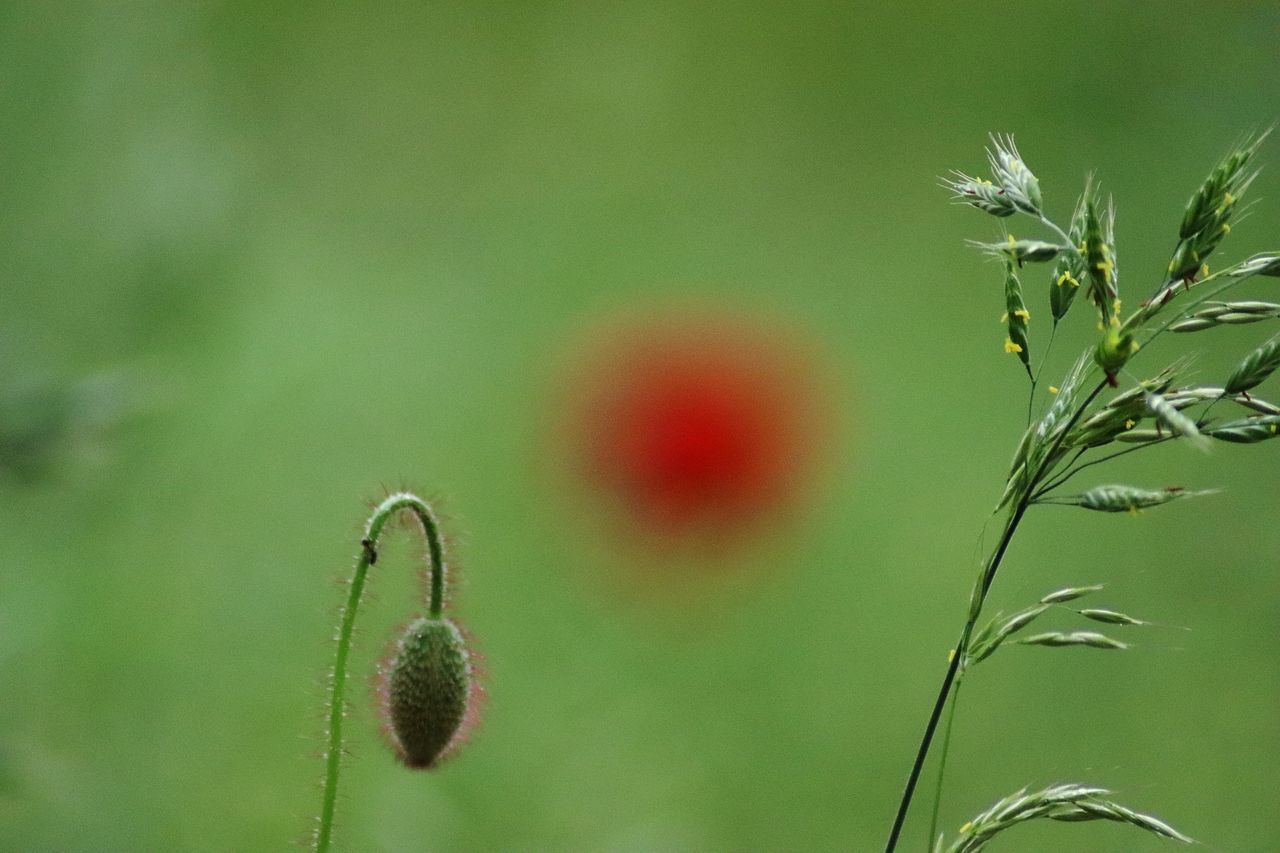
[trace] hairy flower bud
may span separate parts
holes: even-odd
[[[422,617],[411,623],[400,640],[388,675],[384,700],[393,745],[406,767],[431,768],[456,740],[468,711],[473,677],[469,657],[462,634],[450,620]]]

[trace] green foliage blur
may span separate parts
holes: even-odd
[[[0,7],[0,393],[6,404],[0,449],[0,849],[20,851],[278,850],[306,837],[319,804],[322,711],[336,615],[369,501],[405,484],[439,500],[464,577],[456,608],[485,654],[490,704],[474,742],[437,774],[406,772],[381,744],[366,688],[394,628],[414,615],[414,537],[393,531],[361,618],[337,837],[340,850],[879,850],[977,571],[977,543],[1026,415],[1023,366],[1002,351],[1002,272],[963,245],[1000,237],[995,220],[949,202],[935,180],[952,168],[979,170],[988,131],[1013,132],[1061,222],[1091,169],[1117,198],[1121,290],[1136,300],[1159,281],[1188,195],[1235,138],[1280,119],[1280,9],[1272,2],[1028,3],[783,4],[431,3],[392,6],[229,3],[7,3]],[[1220,496],[1117,518],[1052,507],[1033,513],[996,586],[993,605],[1013,609],[1067,584],[1108,583],[1100,603],[1187,631],[1145,628],[1126,654],[1011,647],[966,681],[942,814],[947,831],[1022,784],[1101,783],[1220,851],[1280,850],[1275,788],[1280,756],[1280,457],[1266,444],[1199,453],[1163,447],[1106,473],[1145,486],[1226,487]],[[589,523],[554,497],[544,458],[566,346],[598,317],[690,297],[779,317],[807,329],[842,391],[842,438],[822,491],[768,570],[710,580],[691,595],[657,574],[629,592],[587,541]],[[1157,851],[1167,845],[1121,826],[1052,825],[1020,828],[999,849]],[[1280,247],[1280,144],[1263,147],[1259,207],[1226,240],[1223,259]],[[1048,328],[1048,269],[1025,274],[1034,360]],[[1095,333],[1079,306],[1055,346],[1057,375]],[[903,849],[923,847],[932,774],[926,775]],[[1210,332],[1246,353],[1263,335],[1251,327]],[[1196,366],[1208,382],[1230,366],[1207,357]]]

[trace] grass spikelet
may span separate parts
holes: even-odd
[[[1265,415],[1280,415],[1280,407],[1274,404],[1255,396],[1250,395],[1246,393],[1231,396],[1231,399],[1243,407]]]
[[[1167,427],[1176,434],[1185,438],[1195,446],[1202,450],[1207,450],[1210,445],[1209,439],[1202,435],[1195,421],[1181,412],[1176,404],[1171,402],[1160,394],[1152,392],[1146,395],[1146,402],[1147,406],[1161,424]]]
[[[1086,275],[1085,261],[1078,248],[1084,242],[1088,205],[1094,201],[1095,192],[1090,178],[1077,202],[1067,233],[1071,250],[1060,254],[1050,279],[1050,307],[1055,326],[1067,314]]]
[[[1069,248],[1058,244],[1038,240],[1024,239],[1015,239],[1011,234],[1006,240],[994,242],[969,241],[970,246],[996,258],[1008,260],[1020,267],[1027,263],[1047,262],[1055,259]]]
[[[1192,839],[1155,817],[1135,811],[1107,798],[1111,792],[1104,788],[1072,784],[1059,784],[1030,793],[1024,789],[1002,799],[964,825],[952,845],[945,849],[950,853],[979,853],[999,834],[1019,824],[1038,819],[1048,819],[1071,822],[1101,820],[1127,824],[1165,838],[1185,843],[1192,843]]]
[[[1230,222],[1245,192],[1258,173],[1249,168],[1250,161],[1270,131],[1256,137],[1247,138],[1218,164],[1192,196],[1186,206],[1179,234],[1179,240],[1168,268],[1168,278],[1175,282],[1191,278],[1197,275],[1230,229]]]
[[[1011,617],[993,619],[972,641],[972,652],[966,657],[965,666],[968,667],[984,660],[996,651],[1005,640],[1024,628],[1050,608],[1049,604],[1040,604],[1015,613]]]
[[[1265,381],[1276,369],[1280,368],[1280,334],[1265,342],[1246,357],[1231,375],[1225,384],[1225,391],[1231,395],[1247,391]]]
[[[1126,485],[1110,484],[1097,486],[1079,495],[1041,498],[1038,502],[1060,505],[1077,506],[1094,511],[1118,513],[1123,512],[1135,512],[1190,497],[1213,494],[1216,490],[1189,491],[1179,487],[1168,487],[1158,490],[1149,490]]]
[[[1089,299],[1098,308],[1103,328],[1111,326],[1117,311],[1116,303],[1118,296],[1113,244],[1108,240],[1107,234],[1111,227],[1106,223],[1114,221],[1113,208],[1109,207],[1110,214],[1100,213],[1097,199],[1090,199],[1086,201],[1085,222],[1085,244],[1084,251]]]
[[[1280,415],[1265,415],[1226,423],[1209,430],[1206,434],[1215,439],[1231,443],[1252,444],[1280,437]]]
[[[983,211],[998,217],[1006,217],[1014,215],[1018,211],[1011,198],[1004,189],[991,181],[970,176],[962,172],[956,171],[953,178],[942,180],[942,186],[952,192],[955,201],[973,206]]]
[[[1169,327],[1170,332],[1191,332],[1228,325],[1243,325],[1280,317],[1280,304],[1258,301],[1208,303],[1206,307],[1194,313],[1187,319],[1176,323]]]
[[[1236,265],[1226,273],[1233,277],[1247,277],[1255,275],[1270,276],[1280,276],[1280,252],[1270,252],[1255,255]]]
[[[1006,352],[1016,353],[1031,378],[1032,374],[1030,363],[1030,347],[1027,333],[1030,317],[1023,299],[1022,287],[1012,261],[1007,261],[1006,266],[1006,282],[1005,286],[1006,312],[1004,316],[1007,329],[1005,348]]]
[[[994,181],[1000,185],[1015,207],[1022,212],[1038,216],[1042,207],[1042,199],[1038,179],[1026,165],[1018,151],[1011,135],[992,134],[991,145],[987,152],[988,160]]]
[[[1077,587],[1068,587],[1049,594],[1040,599],[1041,604],[1062,604],[1076,600],[1103,589],[1105,585],[1099,584]]]
[[[1016,641],[1021,644],[1054,647],[1062,647],[1083,646],[1100,649],[1111,650],[1123,650],[1129,648],[1127,644],[1096,632],[1081,631],[1067,633],[1061,632],[1048,632],[1027,637]]]
[[[1107,609],[1095,608],[1087,608],[1077,611],[1080,615],[1088,619],[1106,624],[1130,626],[1143,626],[1151,624],[1123,613]]]

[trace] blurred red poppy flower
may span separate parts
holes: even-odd
[[[577,473],[613,517],[632,531],[676,542],[693,540],[715,543],[771,525],[789,512],[809,481],[827,426],[811,360],[776,330],[779,324],[733,316],[700,315],[696,320],[683,311],[680,316],[639,320],[610,327],[592,350],[573,399],[571,447]]]

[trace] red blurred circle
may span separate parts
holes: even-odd
[[[801,346],[778,331],[781,324],[733,314],[676,315],[632,319],[610,325],[588,349],[572,401],[570,445],[575,472],[614,524],[631,533],[675,543],[731,544],[762,530],[792,513],[810,481],[827,428],[826,413],[812,361]]]

